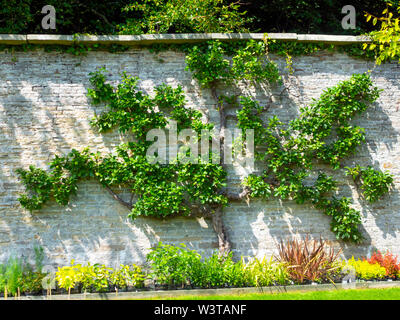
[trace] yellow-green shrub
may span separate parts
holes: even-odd
[[[74,260],[71,261],[71,266],[66,266],[58,269],[56,273],[56,279],[59,287],[68,290],[78,286],[85,290],[92,288],[96,291],[105,291],[109,289],[110,284],[120,288],[124,288],[128,286],[132,286],[139,287],[143,285],[144,275],[140,267],[135,265],[129,266],[121,265],[119,269],[115,269],[107,267],[104,265],[96,264],[92,265],[89,263],[85,266],[78,264],[74,265]]]
[[[382,279],[384,278],[386,274],[386,270],[385,268],[380,266],[378,263],[372,264],[365,260],[355,260],[353,256],[352,258],[348,260],[347,265],[354,268],[355,269],[356,277],[362,279],[368,280],[373,279]]]
[[[75,261],[73,259],[71,262],[71,266],[58,267],[58,271],[56,273],[56,280],[58,284],[59,287],[64,289],[67,290],[74,288],[77,283],[80,282],[81,277],[81,273],[80,270],[81,266],[80,264],[74,265]]]
[[[132,267],[128,265],[122,265],[121,263],[120,268],[114,270],[110,276],[110,280],[112,284],[119,288],[125,288],[129,286],[138,287],[142,287],[145,277],[140,267],[132,263]]]
[[[283,285],[288,283],[289,279],[289,275],[284,265],[276,261],[272,260],[272,256],[269,260],[264,257],[262,260],[255,258],[251,259],[246,263],[244,263],[243,258],[241,262],[243,266],[243,274],[247,285],[254,286],[267,286],[277,284]]]

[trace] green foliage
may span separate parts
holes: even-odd
[[[171,287],[189,286],[205,288],[211,288],[231,286],[237,287],[250,286],[261,286],[277,284],[286,284],[288,279],[286,270],[283,265],[273,261],[264,259],[263,260],[253,259],[246,263],[242,260],[234,263],[231,252],[226,255],[221,255],[215,251],[210,257],[202,258],[199,253],[194,250],[188,250],[184,244],[177,246],[173,246],[160,243],[148,254],[147,259],[151,264],[151,277],[162,285],[167,285]]]
[[[389,7],[393,7],[391,3],[387,3],[387,7],[383,10],[382,14],[385,16],[379,17],[366,12],[367,22],[371,20],[374,26],[379,22],[380,24],[380,30],[370,32],[370,36],[373,38],[373,43],[369,44],[365,43],[362,47],[366,50],[378,51],[376,58],[376,64],[380,64],[383,62],[396,58],[400,61],[400,46],[397,44],[400,40],[400,17],[394,17],[393,12],[390,12]],[[396,10],[399,15],[400,13],[400,5],[399,3]]]
[[[12,0],[8,1],[3,1],[0,7],[0,17],[2,18],[0,21],[0,33],[18,33],[26,27],[33,19],[30,10],[32,0],[19,1],[17,0]]]
[[[298,1],[280,0],[271,0],[267,1],[261,0],[254,0],[242,6],[254,20],[250,26],[251,30],[262,32],[267,31],[273,33],[281,33],[286,32],[290,33],[311,34],[361,34],[370,31],[371,27],[363,18],[364,12],[379,13],[386,7],[387,0],[355,0],[348,2],[341,0],[302,0]],[[343,29],[341,22],[345,14],[341,14],[341,9],[348,4],[353,5],[356,10],[356,29]],[[397,0],[391,1],[399,3]]]
[[[286,56],[287,54],[293,56],[307,55],[315,53],[319,51],[324,50],[331,49],[333,45],[329,45],[322,43],[306,43],[294,41],[293,42],[289,42],[276,40],[272,40],[267,38],[266,43],[269,53],[273,53],[282,56]]]
[[[144,141],[149,130],[157,128],[164,129],[169,120],[176,120],[179,130],[189,125],[198,132],[204,129],[211,129],[212,125],[202,122],[200,112],[185,107],[185,98],[181,86],[175,89],[164,84],[157,87],[154,98],[137,89],[138,78],[123,74],[121,83],[114,88],[106,82],[105,69],[91,73],[90,81],[94,88],[88,89],[88,95],[95,105],[106,105],[106,110],[92,120],[91,124],[102,133],[117,128],[121,133],[132,134],[136,142],[122,143],[116,150],[116,154],[110,154],[103,157],[99,154],[91,153],[87,148],[82,151],[73,150],[65,156],[56,156],[50,164],[50,172],[31,166],[29,170],[20,169],[17,171],[26,188],[31,193],[21,195],[20,202],[23,207],[29,210],[39,210],[47,200],[53,199],[61,205],[67,205],[70,197],[78,188],[77,183],[82,179],[95,178],[105,187],[126,187],[133,193],[139,195],[138,200],[133,206],[130,217],[134,218],[141,215],[164,217],[172,215],[189,213],[187,198],[192,202],[198,202],[204,205],[227,203],[226,197],[217,192],[224,184],[226,173],[220,165],[209,163],[190,164],[178,161],[168,165],[158,163],[152,164],[148,162],[146,154],[151,142]]]
[[[322,43],[307,43],[295,41],[291,42],[277,40],[273,40],[267,39],[266,43],[269,53],[276,54],[280,56],[286,57],[288,65],[292,64],[291,60],[292,56],[298,56],[311,55],[323,51],[336,52],[345,53],[352,57],[360,58],[366,60],[374,60],[377,52],[377,50],[363,50],[363,44],[356,44],[338,45]]]
[[[243,108],[238,111],[238,127],[243,130],[251,128],[255,130],[255,145],[266,146],[255,154],[265,164],[266,168],[261,175],[250,175],[245,179],[244,184],[250,191],[250,195],[256,197],[260,196],[264,197],[273,196],[285,199],[292,199],[299,203],[309,202],[326,214],[332,217],[331,229],[339,239],[358,242],[362,238],[356,226],[361,222],[359,213],[350,207],[350,200],[346,198],[338,199],[334,197],[329,199],[329,194],[336,189],[336,183],[332,177],[320,172],[312,185],[310,175],[317,160],[330,164],[333,169],[340,169],[341,160],[355,152],[356,148],[365,140],[364,129],[357,126],[351,126],[349,122],[356,115],[365,111],[370,103],[374,102],[379,97],[379,90],[374,86],[368,74],[355,74],[348,80],[340,82],[337,86],[325,90],[318,100],[314,101],[311,105],[301,109],[300,115],[285,127],[279,119],[275,117],[271,118],[265,126],[259,115],[260,111],[255,102],[252,104],[242,99]]]
[[[80,278],[80,273],[78,272],[80,265],[74,266],[74,260],[71,261],[71,266],[69,266],[59,267],[57,272],[56,273],[56,280],[59,287],[69,291],[79,282]]]
[[[125,20],[125,14],[120,10],[131,2],[130,0],[115,0],[112,5],[106,2],[99,0],[84,2],[77,0],[26,0],[20,1],[13,0],[9,1],[3,1],[0,10],[0,33],[18,33],[22,34],[39,33],[50,34],[48,33],[67,34],[83,33],[102,34],[109,34],[116,33],[116,24]],[[51,5],[55,7],[56,11],[56,30],[42,28],[41,21],[45,15],[40,12],[45,5]]]
[[[100,133],[116,129],[134,139],[130,142],[121,144],[114,153],[104,156],[92,153],[87,148],[82,151],[72,150],[68,155],[55,157],[51,163],[49,172],[32,166],[27,170],[18,168],[17,172],[28,191],[19,198],[21,205],[31,211],[39,209],[51,199],[62,205],[68,204],[71,195],[76,193],[78,182],[82,179],[95,178],[110,191],[112,187],[125,188],[138,197],[136,202],[125,203],[131,210],[129,217],[147,216],[164,217],[175,215],[188,215],[192,204],[207,205],[211,212],[214,205],[227,205],[227,197],[221,193],[221,188],[225,186],[226,172],[220,164],[202,163],[200,157],[197,164],[190,164],[183,161],[170,159],[169,164],[150,163],[146,154],[152,142],[144,140],[151,129],[166,129],[169,121],[176,120],[178,131],[190,127],[200,136],[201,130],[212,130],[213,124],[203,123],[201,112],[186,107],[185,97],[182,87],[173,88],[165,84],[157,86],[153,97],[138,89],[138,78],[123,73],[121,81],[116,87],[107,82],[106,70],[102,68],[89,74],[92,87],[87,90],[93,104],[103,106],[103,111],[92,119],[91,123]],[[364,128],[349,124],[355,116],[363,113],[379,96],[380,90],[374,86],[368,74],[354,74],[351,78],[325,90],[318,100],[300,110],[300,116],[284,125],[277,117],[271,117],[266,125],[260,117],[264,109],[258,102],[248,97],[215,97],[221,106],[226,103],[237,107],[238,126],[244,133],[246,129],[254,129],[257,159],[264,163],[265,169],[261,175],[250,174],[243,183],[252,197],[291,199],[300,204],[308,202],[332,218],[331,229],[339,239],[356,242],[363,240],[357,228],[361,221],[359,212],[351,208],[350,199],[331,196],[337,187],[332,177],[319,171],[317,178],[312,175],[315,164],[321,162],[328,164],[335,170],[341,168],[341,161],[355,152],[357,147],[366,140]],[[271,47],[269,41],[239,41],[230,45],[219,41],[211,41],[190,47],[185,46],[187,67],[203,87],[211,87],[214,94],[218,84],[231,85],[238,81],[247,80],[253,84],[265,82],[276,83],[280,78],[276,64],[268,59],[267,54]],[[372,192],[379,198],[386,191],[391,175],[376,173],[372,175],[366,171],[363,181],[367,198],[373,200]],[[278,44],[272,41],[272,48],[279,54],[297,54],[303,50],[314,52],[317,45]]]
[[[4,292],[5,287],[7,287],[7,291],[13,295],[17,294],[18,288],[22,288],[23,282],[24,264],[22,260],[16,257],[10,257],[5,265],[2,265],[0,272],[2,274],[0,282],[3,284],[2,291]]]
[[[17,173],[27,189],[31,194],[24,194],[18,199],[23,207],[31,211],[41,209],[44,203],[48,201],[52,196],[59,205],[67,205],[70,196],[76,193],[77,187],[77,182],[82,178],[90,177],[95,164],[90,158],[87,148],[81,153],[76,150],[72,150],[67,156],[62,157],[56,156],[50,164],[51,172],[49,173],[42,169],[30,165],[29,170],[17,169]]]
[[[146,256],[147,261],[151,263],[151,267],[150,276],[162,285],[175,286],[184,286],[189,282],[191,273],[191,268],[199,263],[201,256],[194,250],[187,249],[185,245],[175,246],[164,244],[160,242],[155,248],[152,248],[151,252]]]
[[[72,34],[79,33],[102,34],[115,34],[119,32],[131,34],[143,33],[228,32],[244,32],[248,30],[252,32],[293,32],[311,34],[319,33],[324,34],[358,34],[370,31],[373,26],[361,18],[363,13],[367,11],[378,16],[386,6],[387,0],[353,0],[351,4],[356,8],[356,29],[344,30],[341,25],[341,20],[344,15],[340,14],[340,9],[348,3],[342,0],[323,0],[303,1],[271,0],[267,2],[263,0],[254,0],[250,2],[244,2],[213,0],[198,1],[194,0],[113,0],[111,4],[102,0],[83,1],[77,0],[27,0],[21,1],[9,0],[3,2],[0,8],[0,33],[18,33],[22,34],[43,33]],[[44,5],[53,5],[56,9],[56,30],[42,29],[41,21],[44,16],[40,11]],[[394,5],[400,3],[395,0]]]
[[[24,185],[26,189],[34,194],[30,197],[26,194],[25,194],[18,198],[18,202],[19,201],[23,207],[31,211],[33,210],[40,209],[45,202],[49,200],[52,188],[52,182],[48,174],[42,169],[31,166],[30,165],[29,170],[17,169],[16,171]]]
[[[285,265],[276,261],[274,261],[272,257],[269,260],[264,257],[263,259],[252,258],[246,263],[242,260],[243,275],[244,279],[243,281],[246,285],[259,287],[275,285],[285,285],[289,283],[289,275],[287,269]]]
[[[132,266],[120,264],[120,268],[116,269],[111,273],[110,277],[110,281],[112,285],[118,288],[123,288],[134,287],[138,288],[142,287],[145,277],[140,267],[133,264]]]
[[[229,70],[230,64],[228,60],[224,58],[224,51],[217,41],[213,41],[209,43],[209,47],[204,52],[199,46],[193,46],[189,53],[186,57],[187,69],[192,71],[192,75],[201,85],[206,87],[211,85],[210,84],[215,81],[230,81],[230,74]]]
[[[336,234],[337,238],[347,241],[352,241],[356,243],[361,241],[362,237],[358,229],[358,225],[361,223],[361,219],[360,212],[350,207],[351,199],[344,197],[338,199],[334,197],[329,200],[321,200],[317,206],[324,209],[325,214],[332,217],[331,224],[331,230]]]
[[[42,281],[46,274],[42,272],[44,254],[43,256],[43,247],[34,247],[35,263],[35,267],[29,264],[23,259],[14,256],[9,257],[5,264],[0,264],[0,292],[5,292],[6,288],[9,295],[15,295],[19,292],[34,293],[36,294],[42,292]]]
[[[240,287],[245,285],[245,279],[243,276],[243,266],[239,263],[235,263],[232,259],[232,251],[226,255],[221,255],[217,252],[214,252],[211,256],[200,261],[200,260],[190,268],[190,281],[194,287],[210,288],[232,286]]]
[[[203,45],[196,45],[189,49],[186,56],[187,70],[191,71],[194,78],[204,87],[209,87],[218,81],[229,84],[235,81],[248,80],[257,83],[267,81],[273,83],[280,82],[279,72],[275,63],[267,59],[265,50],[266,48],[264,42],[251,40],[244,44],[240,43],[237,47],[228,49],[225,44],[218,41],[210,41]],[[232,54],[232,63],[227,58],[228,54]]]
[[[162,33],[201,33],[246,31],[245,24],[251,21],[251,17],[246,17],[244,12],[239,11],[240,3],[231,3],[221,0],[205,0],[201,1],[193,0],[146,0],[144,1],[134,1],[122,9],[124,12],[133,13],[134,17],[128,17],[125,23],[118,25],[121,34]]]
[[[366,200],[372,203],[377,201],[384,195],[389,192],[390,186],[393,181],[393,176],[387,171],[383,172],[376,170],[371,166],[363,167],[359,165],[353,168],[346,167],[347,171],[346,174],[351,175],[356,184],[360,186],[363,194]]]
[[[278,68],[274,62],[265,59],[266,53],[266,47],[264,42],[251,40],[247,42],[246,47],[238,49],[232,60],[232,69],[231,67],[232,78],[237,81],[242,80],[248,80],[257,83],[265,82],[276,83],[281,79]]]
[[[27,269],[24,273],[22,278],[20,292],[37,294],[41,293],[43,289],[42,284],[43,279],[45,278],[46,274],[39,271],[34,271],[30,268],[27,268]]]

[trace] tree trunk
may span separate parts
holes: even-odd
[[[215,210],[212,216],[212,222],[213,228],[217,235],[218,239],[218,246],[220,254],[223,255],[229,253],[232,247],[228,234],[223,221],[223,209],[221,204]],[[220,165],[226,170],[224,162],[224,150],[225,136],[226,120],[226,116],[224,107],[223,102],[219,103],[219,98],[217,92],[216,84],[214,82],[211,87],[211,91],[212,95],[215,100],[217,109],[219,111],[220,121],[220,129],[219,133],[220,147]]]
[[[218,245],[219,251],[221,255],[224,255],[230,252],[231,248],[231,244],[224,224],[223,219],[223,211],[221,206],[218,206],[212,216],[211,215],[213,228],[217,235],[218,239]]]

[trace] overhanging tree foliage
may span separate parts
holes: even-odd
[[[354,0],[350,3],[345,0],[248,0],[244,1],[230,0],[114,0],[107,1],[100,0],[3,0],[0,6],[0,33],[19,33],[23,34],[38,33],[51,33],[64,34],[87,33],[93,34],[142,33],[224,32],[244,32],[248,30],[252,32],[285,32],[335,34],[361,34],[372,30],[374,26],[367,24],[363,18],[364,11],[378,16],[386,6],[386,2],[391,2],[395,6],[399,4],[399,0]],[[356,29],[344,30],[341,25],[342,16],[341,9],[348,4],[355,6],[357,18]],[[45,15],[40,12],[44,5],[53,5],[56,10],[56,30],[41,28],[41,21]]]

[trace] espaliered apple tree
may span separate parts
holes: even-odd
[[[244,79],[248,84],[267,83],[273,85],[281,81],[276,64],[268,59],[265,42],[250,41],[233,46],[216,41],[205,43],[185,48],[187,67],[204,90],[209,90],[215,101],[215,108],[219,111],[218,137],[220,144],[219,163],[198,158],[197,163],[176,160],[168,163],[153,163],[148,161],[147,153],[152,141],[146,141],[146,134],[153,129],[167,129],[170,119],[176,122],[178,131],[189,128],[200,135],[202,131],[214,129],[214,124],[203,122],[201,112],[187,107],[183,90],[180,86],[176,88],[163,84],[155,88],[155,95],[152,97],[138,89],[138,78],[123,74],[120,84],[114,87],[107,83],[104,68],[91,73],[90,83],[93,87],[87,91],[94,105],[106,105],[106,110],[92,120],[91,124],[101,132],[116,130],[131,136],[130,142],[123,143],[116,148],[116,153],[103,156],[85,149],[81,151],[73,150],[67,155],[55,156],[47,171],[31,166],[17,171],[28,192],[18,198],[22,206],[31,211],[41,209],[46,201],[53,200],[62,205],[67,205],[71,195],[76,193],[79,181],[83,179],[96,179],[110,193],[113,198],[128,209],[130,217],[149,216],[162,218],[180,215],[193,215],[211,218],[213,227],[217,234],[220,252],[225,253],[231,249],[231,244],[223,222],[223,208],[231,202],[251,197],[293,199],[300,203],[308,202],[332,218],[331,229],[340,240],[358,242],[362,239],[358,228],[360,213],[350,207],[350,199],[332,196],[337,184],[332,177],[321,172],[312,185],[305,182],[312,172],[314,164],[319,161],[330,164],[334,170],[342,168],[341,160],[353,153],[364,140],[364,129],[350,124],[351,118],[367,109],[368,105],[378,99],[379,91],[372,83],[368,74],[353,75],[350,79],[326,90],[316,102],[301,110],[300,116],[285,126],[274,116],[265,124],[259,115],[267,109],[250,97],[225,96],[219,93],[234,86]],[[261,175],[250,174],[243,182],[243,192],[236,194],[228,193],[225,188],[226,168],[223,162],[226,125],[225,107],[229,104],[237,107],[237,127],[242,130],[253,129],[257,160],[264,164],[265,169]],[[370,201],[375,201],[388,191],[392,180],[390,174],[377,171],[372,168],[355,167],[347,169]],[[124,188],[133,195],[127,200],[114,190]],[[210,152],[210,160],[214,155]]]

